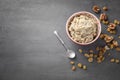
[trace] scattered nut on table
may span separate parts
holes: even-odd
[[[100,14],[100,21],[107,21],[108,18],[106,14],[105,13],[101,13],[103,14]]]
[[[90,57],[89,54],[85,53],[84,56],[88,58]]]
[[[107,21],[103,20],[102,22],[103,24],[108,25],[109,23],[108,19]]]
[[[113,37],[113,36],[106,35],[104,39],[106,42],[107,43],[111,42],[114,38]]]
[[[93,58],[89,57],[91,58],[88,58],[88,62],[92,63],[93,62]]]
[[[74,66],[72,66],[72,71],[75,71],[76,69],[76,67]]]
[[[118,41],[114,40],[112,42],[114,46],[114,47],[118,47],[119,46]]]
[[[120,63],[120,60],[119,59],[115,59],[115,61],[117,64]]]
[[[116,30],[112,30],[108,31],[108,32],[112,34],[116,34]]]
[[[103,8],[104,11],[107,11],[108,9],[105,5]]]
[[[89,57],[93,57],[94,55],[95,54],[91,53],[90,52]]]
[[[82,63],[78,63],[77,67],[78,66],[80,68],[82,68],[83,64],[82,66]]]
[[[100,11],[100,10],[99,6],[95,5],[95,7],[94,5],[92,9],[95,13],[99,13]]]
[[[90,53],[93,53],[93,50],[89,50]]]
[[[112,44],[110,44],[110,49],[113,49],[114,47],[114,45]]]
[[[108,26],[108,28],[110,28],[112,30],[116,28],[116,25],[114,23],[110,23]]]
[[[115,47],[116,51],[120,51],[120,47],[116,47],[116,49]]]
[[[106,44],[105,48],[106,50],[110,50],[110,49]]]
[[[119,25],[120,23],[116,18],[114,21],[114,24]]]
[[[116,24],[113,23],[109,23],[107,30],[108,32],[112,34],[116,34]]]
[[[120,35],[118,37],[120,40]]]
[[[74,61],[70,61],[70,64],[74,65],[76,63]]]
[[[100,36],[101,39],[103,39],[109,35],[105,34],[102,33]]]
[[[87,66],[85,65],[83,65],[83,69],[86,70],[87,70]]]
[[[82,49],[79,49],[79,52],[82,53],[83,52]]]
[[[110,61],[111,63],[115,62],[115,59],[113,57]]]

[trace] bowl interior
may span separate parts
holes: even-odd
[[[96,16],[89,12],[83,11],[75,13],[72,15],[72,17],[71,15],[67,21],[66,26],[66,31],[69,38],[74,42],[81,45],[86,45],[90,44],[94,42],[99,38],[101,31],[101,25],[99,20]],[[97,24],[97,35],[91,42],[85,43],[81,43],[74,40],[73,39],[70,34],[69,30],[68,29],[70,24],[71,26],[71,22],[74,18],[75,17],[79,16],[82,15],[90,16],[96,20]]]

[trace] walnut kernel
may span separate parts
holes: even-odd
[[[99,6],[95,5],[95,7],[94,5],[92,9],[95,13],[99,13],[100,11],[100,10]]]

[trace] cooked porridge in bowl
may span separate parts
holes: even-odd
[[[74,16],[70,23],[69,27],[68,25],[68,30],[70,35],[73,40],[78,42],[81,43],[88,43],[92,41],[96,38],[98,29],[97,20],[92,16],[88,14],[79,14],[81,15]]]

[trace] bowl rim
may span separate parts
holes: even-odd
[[[89,12],[85,11],[79,11],[81,12],[76,12],[71,15],[68,19],[66,23],[66,31],[69,38],[75,43],[81,45],[88,45],[94,43],[99,37],[101,33],[101,24],[98,18],[93,14]],[[79,14],[84,14],[84,13],[88,14],[94,17],[97,21],[98,28],[96,29],[98,29],[98,33],[95,39],[88,43],[80,43],[74,40],[73,39],[70,35],[68,30],[68,26],[71,19],[75,16]]]

